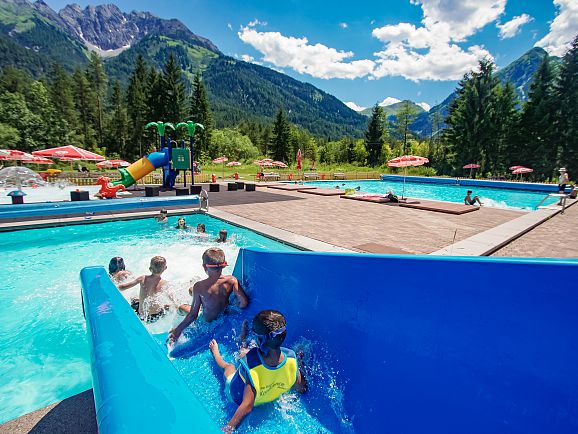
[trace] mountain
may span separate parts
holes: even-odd
[[[547,54],[545,50],[539,47],[534,47],[525,53],[519,58],[502,69],[498,70],[496,75],[502,83],[512,83],[521,102],[528,100],[528,91],[533,79],[533,77],[544,57]],[[441,129],[446,127],[443,121],[449,114],[449,107],[457,95],[455,91],[441,103],[431,108],[429,112],[424,112],[417,116],[416,121],[410,126],[413,132],[423,136],[431,134],[432,128],[436,116],[439,120]],[[553,61],[559,61],[559,58],[553,57]]]
[[[105,58],[105,68],[110,79],[126,84],[139,54],[150,64],[160,70],[172,52],[183,71],[189,88],[193,76],[198,72],[202,73],[217,126],[232,126],[244,118],[270,123],[279,108],[283,107],[290,121],[307,129],[315,134],[335,139],[343,135],[362,136],[368,118],[353,111],[336,98],[311,85],[264,67],[225,56],[210,40],[195,34],[177,19],[161,19],[147,12],[124,12],[114,5],[89,6],[83,9],[77,4],[68,5],[57,13],[41,0],[31,3],[25,0],[0,0],[0,66],[13,65],[26,70],[36,77],[44,75],[53,61],[64,65],[69,71],[78,65],[86,64],[89,51],[95,51]]]
[[[390,104],[382,107],[387,118],[395,117],[400,110],[402,109],[406,102],[409,102],[411,107],[413,107],[417,115],[418,114],[426,112],[421,106],[414,102],[409,100],[405,100]],[[366,116],[370,116],[374,107],[370,107],[363,110],[359,113]]]

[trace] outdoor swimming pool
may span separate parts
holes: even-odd
[[[124,257],[128,269],[138,275],[148,272],[150,257],[161,254],[166,257],[168,268],[163,276],[171,283],[171,288],[180,301],[189,302],[187,290],[191,281],[204,275],[200,259],[203,251],[212,245],[218,231],[222,228],[235,235],[234,243],[221,244],[230,265],[225,271],[231,273],[240,247],[254,246],[272,250],[295,250],[290,247],[245,229],[234,226],[202,214],[186,216],[188,224],[195,227],[199,223],[204,223],[210,236],[206,239],[197,238],[192,232],[182,232],[172,229],[178,219],[171,216],[169,225],[158,224],[152,219],[127,221],[0,233],[0,247],[4,255],[0,278],[4,285],[0,289],[0,395],[0,423],[4,422],[91,387],[90,359],[87,346],[85,321],[82,314],[80,288],[78,277],[79,270],[88,265],[107,264],[112,256]]]
[[[405,185],[405,191],[404,196],[408,197],[462,203],[468,190],[472,190],[474,195],[478,195],[484,206],[511,209],[520,209],[528,211],[534,210],[547,193],[538,191],[532,191],[512,190],[503,188],[471,187],[456,185],[435,184],[412,182],[407,181]],[[312,185],[321,188],[333,188],[338,187],[342,189],[360,187],[360,191],[369,193],[386,194],[388,190],[392,190],[396,195],[401,196],[403,188],[403,181],[388,180],[368,181],[363,180],[307,182],[307,185]],[[551,198],[542,205],[549,205],[556,202],[556,198]]]

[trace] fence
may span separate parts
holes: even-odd
[[[79,186],[85,186],[96,185],[96,180],[101,176],[107,176],[112,181],[119,180],[120,176],[118,171],[112,171],[110,172],[91,172],[87,173],[79,172],[64,172],[57,174],[52,174],[47,177],[47,182],[55,182],[66,181]],[[154,171],[140,179],[137,183],[141,185],[148,184],[162,184],[162,171]],[[211,177],[209,173],[204,173],[200,174],[195,174],[195,183],[202,183],[209,182]],[[183,184],[183,175],[179,174],[176,179],[176,183]],[[191,178],[190,174],[187,174],[187,184],[191,184]]]

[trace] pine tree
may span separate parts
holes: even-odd
[[[487,165],[493,173],[505,173],[509,164],[507,157],[509,153],[508,149],[511,145],[519,120],[519,115],[516,109],[517,97],[513,85],[509,82],[505,85],[499,85],[494,88],[495,95],[493,104],[495,105],[493,113],[494,119],[495,137],[493,141],[489,142],[486,148],[486,155]]]
[[[559,142],[556,167],[565,166],[568,170],[570,177],[576,179],[578,178],[578,70],[578,35],[574,40],[569,51],[564,55],[560,71],[559,79],[556,87],[557,95],[557,100],[559,105],[558,118],[556,124],[558,128]]]
[[[133,159],[138,156],[139,157],[143,155],[143,146],[146,142],[146,133],[144,126],[148,123],[149,109],[147,102],[147,95],[148,91],[147,84],[147,67],[143,56],[139,54],[136,60],[135,68],[130,78],[127,93],[127,108],[130,146],[127,147],[124,157]]]
[[[95,114],[94,119],[94,128],[96,132],[98,147],[103,146],[104,134],[104,113],[105,97],[107,89],[107,79],[105,74],[100,56],[94,52],[91,52],[90,59],[86,72],[87,79],[90,85],[92,91]]]
[[[207,96],[206,90],[200,75],[198,72],[193,79],[193,89],[190,104],[190,117],[194,122],[202,124],[205,128],[204,130],[200,129],[196,132],[195,142],[201,152],[207,152],[211,145],[211,138],[213,126],[213,119]],[[251,136],[250,135],[251,140],[256,143]]]
[[[397,134],[401,139],[403,147],[403,155],[407,155],[408,151],[407,146],[408,140],[412,135],[409,127],[416,117],[417,111],[411,102],[407,100],[403,102],[401,109],[397,113],[395,117],[394,128]]]
[[[381,153],[384,142],[385,131],[384,126],[384,113],[383,108],[376,104],[373,108],[371,116],[369,120],[367,130],[365,134],[365,145],[368,155],[368,164],[371,166],[376,166],[380,164]]]
[[[106,129],[107,141],[106,139],[107,149],[117,154],[121,157],[126,158],[127,128],[128,120],[127,111],[124,100],[123,92],[119,82],[116,80],[113,86],[109,108],[110,116],[108,119],[108,125]]]
[[[92,104],[95,99],[94,95],[85,74],[77,67],[73,75],[73,84],[74,100],[80,124],[80,130],[82,134],[84,147],[91,148],[96,145],[94,129],[93,127],[95,123],[95,109]]]
[[[529,90],[529,97],[520,116],[520,121],[517,129],[518,133],[512,142],[509,152],[509,162],[519,161],[521,165],[525,164],[534,169],[533,174],[539,178],[551,178],[554,174],[556,163],[557,151],[556,147],[557,137],[555,124],[557,105],[555,90],[555,83],[556,75],[550,57],[546,55],[535,74]]]
[[[273,138],[271,146],[272,157],[276,160],[284,162],[289,160],[290,138],[290,127],[284,113],[283,109],[279,109],[273,127]]]
[[[177,63],[175,56],[171,53],[166,63],[165,62],[162,78],[162,89],[163,87],[162,99],[164,107],[164,117],[162,120],[165,122],[177,123],[183,120],[185,97],[184,86],[181,67]]]
[[[51,69],[49,78],[51,99],[54,109],[56,115],[52,123],[52,135],[61,143],[71,144],[75,132],[74,130],[78,123],[78,117],[75,108],[72,90],[72,81],[68,75],[60,65],[54,64]]]

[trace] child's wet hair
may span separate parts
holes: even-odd
[[[115,273],[119,271],[123,271],[125,270],[125,266],[124,261],[122,257],[114,257],[110,260],[109,265],[109,274],[111,274]]]
[[[151,259],[150,264],[150,271],[153,273],[162,273],[164,270],[166,266],[166,260],[164,257],[160,256],[155,256]]]
[[[253,320],[253,329],[263,330],[263,334],[268,334],[276,331],[286,326],[286,319],[281,312],[274,310],[263,310],[256,314]],[[286,337],[286,330],[274,337],[270,337],[267,341],[267,347],[274,349],[278,349],[283,343]]]
[[[204,233],[206,232],[205,225],[203,223],[199,223],[197,226],[197,231],[200,232]]]
[[[225,254],[222,249],[216,248],[208,248],[203,254],[202,259],[204,264],[211,267],[208,269],[220,270],[226,266]]]

